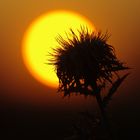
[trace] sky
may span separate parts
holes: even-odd
[[[118,106],[126,109],[131,108],[133,111],[138,109],[140,105],[139,102],[140,94],[139,96],[140,86],[140,62],[139,64],[140,56],[140,1],[138,0],[82,0],[73,0],[69,1],[63,0],[22,0],[24,1],[16,0],[1,0],[0,3],[0,80],[0,96],[1,108],[7,107],[13,105],[21,106],[23,105],[36,107],[44,107],[50,109],[66,110],[67,107],[68,111],[72,109],[87,108],[90,106],[92,101],[88,98],[86,99],[82,97],[74,97],[63,99],[62,96],[57,94],[57,89],[53,89],[49,87],[43,85],[37,81],[30,75],[25,66],[22,59],[21,50],[23,36],[28,27],[36,18],[45,13],[55,10],[66,10],[75,12],[80,14],[88,18],[95,26],[99,30],[104,32],[108,31],[111,35],[109,39],[109,43],[114,46],[118,57],[121,60],[131,67],[131,73],[121,86],[117,93],[119,94],[114,97],[114,106]],[[137,115],[136,111],[134,114]]]

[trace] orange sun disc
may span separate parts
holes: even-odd
[[[57,77],[53,66],[48,64],[49,54],[50,53],[52,52],[52,48],[58,47],[58,42],[57,44],[56,38],[59,34],[60,35],[65,38],[66,37],[66,33],[69,32],[70,27],[75,32],[83,26],[83,27],[87,27],[89,31],[93,31],[96,29],[95,28],[91,22],[86,18],[77,13],[66,11],[55,11],[53,12],[47,13],[37,18],[32,22],[27,30],[24,35],[22,45],[22,54],[24,63],[26,67],[32,76],[37,80],[42,83],[46,85],[54,88],[58,86],[58,79]]]

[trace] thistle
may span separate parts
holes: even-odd
[[[59,89],[57,90],[64,92],[64,96],[69,95],[72,93],[78,93],[86,95],[94,95],[99,94],[102,88],[105,87],[107,81],[108,82],[113,83],[113,75],[117,75],[118,77],[118,71],[128,69],[128,67],[124,66],[124,64],[117,59],[113,46],[112,46],[106,43],[109,37],[107,33],[106,34],[102,34],[101,32],[96,33],[94,32],[89,33],[88,29],[82,28],[80,29],[82,30],[78,30],[78,34],[77,36],[71,28],[70,31],[70,36],[65,39],[61,36],[60,35],[57,39],[58,44],[59,42],[59,47],[55,49],[53,54],[50,54],[54,57],[50,60],[50,64],[54,65],[56,70],[57,75],[59,80]]]
[[[78,93],[83,94],[86,96],[90,95],[95,96],[100,109],[102,115],[103,121],[107,128],[109,129],[109,125],[105,110],[106,106],[119,86],[128,75],[128,73],[123,76],[119,77],[119,71],[130,69],[128,67],[124,65],[124,63],[120,61],[117,57],[115,53],[115,50],[113,46],[107,43],[109,37],[108,33],[104,34],[100,32],[94,33],[96,32],[89,32],[87,28],[80,28],[82,29],[78,30],[77,29],[78,33],[77,35],[71,28],[66,40],[62,36],[58,36],[57,41],[59,45],[59,47],[55,49],[52,55],[52,59],[50,60],[50,64],[54,65],[59,81],[59,85],[58,90],[59,92],[63,92],[65,96]],[[103,88],[106,88],[107,83],[111,83],[111,87],[107,95],[104,97],[101,96],[101,92]],[[116,76],[117,80],[116,79],[115,83],[113,77]]]

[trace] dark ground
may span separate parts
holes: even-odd
[[[31,139],[35,138],[41,140],[43,139],[48,140],[63,140],[65,136],[66,137],[72,134],[72,125],[75,121],[77,117],[78,112],[74,111],[70,111],[65,109],[59,110],[50,110],[46,108],[44,109],[37,108],[29,106],[22,105],[1,105],[0,110],[0,117],[1,117],[0,121],[1,133],[1,137],[13,139],[26,139],[31,138]],[[133,107],[127,105],[127,109],[125,105],[118,105],[122,108],[118,107],[118,108],[114,110],[114,108],[110,108],[111,116],[113,122],[116,130],[117,130],[118,136],[120,140],[123,139],[127,140],[128,139],[139,139],[138,137],[140,134],[140,112],[139,107],[135,101],[135,103]]]

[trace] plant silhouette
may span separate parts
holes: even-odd
[[[78,94],[78,93],[82,94],[86,96],[90,95],[95,97],[99,106],[105,126],[109,127],[108,125],[108,121],[106,115],[105,109],[107,105],[117,89],[124,80],[128,75],[128,73],[123,76],[119,76],[119,71],[125,70],[129,69],[117,58],[114,48],[111,45],[107,43],[107,41],[109,37],[107,33],[103,34],[100,32],[94,33],[96,32],[89,32],[88,28],[81,27],[77,35],[71,28],[69,34],[67,35],[67,39],[65,39],[61,36],[58,36],[57,41],[59,43],[59,47],[55,49],[53,53],[51,54],[52,58],[50,61],[50,64],[55,66],[56,73],[58,77],[59,81],[59,86],[58,90],[59,92],[63,92],[65,96],[73,94]],[[108,93],[104,98],[101,93],[103,88],[105,88],[108,83],[112,85]],[[113,76],[117,76],[117,80],[115,82]]]

